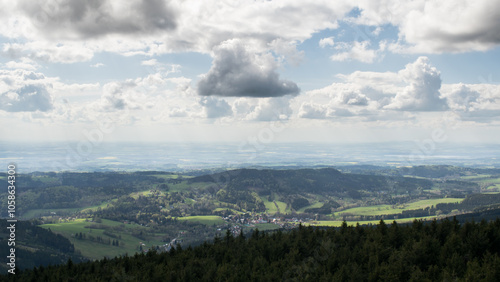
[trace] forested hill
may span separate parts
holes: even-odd
[[[402,189],[403,188],[410,191],[419,188],[428,188],[432,186],[432,182],[425,179],[421,179],[401,177],[392,177],[377,175],[355,174],[346,174],[332,168],[325,168],[321,169],[274,170],[266,169],[261,170],[253,169],[240,169],[214,174],[195,177],[189,180],[191,183],[200,182],[212,182],[221,186],[225,186],[229,189],[243,190],[250,189],[255,189],[263,194],[271,192],[285,192],[289,193],[306,192],[313,193],[336,192],[363,191],[386,191]]]
[[[75,261],[82,261],[85,259],[75,252],[74,245],[67,238],[35,225],[34,222],[18,221],[16,224],[16,231],[20,234],[16,238],[15,244],[16,250],[17,264],[21,269],[32,268],[36,266],[45,265],[43,266],[65,263],[70,257]],[[7,227],[10,224],[4,219],[0,219],[0,253],[8,255],[11,247],[8,244],[9,235]],[[7,266],[4,262],[0,267],[1,270],[6,272]]]
[[[8,281],[500,281],[500,220],[461,224],[455,220],[434,221],[427,225],[418,220],[409,225],[387,224],[382,221],[377,226],[348,226],[344,223],[339,229],[330,228],[318,229],[302,226],[288,232],[263,233],[256,231],[246,240],[243,235],[233,237],[229,231],[223,238],[216,238],[213,243],[206,243],[193,248],[174,248],[169,252],[159,253],[150,250],[147,254],[140,254],[77,264],[70,261],[65,265],[37,268],[6,277],[0,277]]]

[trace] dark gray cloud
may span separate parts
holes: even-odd
[[[110,34],[151,34],[158,31],[174,29],[176,26],[174,12],[169,8],[167,3],[163,0],[122,1],[110,0],[69,0],[47,1],[40,0],[36,1],[27,0],[18,2],[19,8],[31,19],[33,24],[48,37],[57,38],[64,38],[81,39],[98,37]]]
[[[36,85],[26,85],[20,88],[11,90],[0,94],[0,109],[9,112],[21,112],[25,111],[27,112],[40,111],[45,112],[50,110],[53,108],[52,99],[49,93],[44,85]]]
[[[217,47],[214,51],[214,60],[211,68],[204,78],[201,79],[198,84],[198,94],[203,96],[248,97],[280,97],[286,95],[299,95],[300,89],[294,82],[280,79],[279,75],[276,71],[276,64],[271,55],[259,55],[248,52],[243,45],[238,41],[232,41]]]

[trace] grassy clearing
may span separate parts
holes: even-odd
[[[147,197],[153,194],[153,193],[150,191],[155,189],[153,189],[149,189],[147,190],[131,193],[130,192],[129,196],[135,199],[138,199],[140,195],[141,196]],[[166,195],[165,194],[165,192],[159,191],[159,195],[162,196]]]
[[[214,212],[220,211],[224,211],[228,210],[232,212],[234,214],[243,214],[245,213],[234,209],[228,208],[217,208],[212,211]]]
[[[53,211],[57,214],[55,215],[65,214],[69,214],[78,212],[83,209],[81,208],[63,208],[59,209],[36,209],[30,210],[24,213],[20,217],[20,219],[26,220],[43,216],[50,216]]]
[[[412,222],[415,220],[432,220],[438,217],[434,216],[430,216],[426,217],[419,217],[399,219],[392,220],[388,220],[384,221],[387,225],[395,221],[398,223],[405,223]],[[310,223],[307,225],[318,226],[322,226],[339,227],[342,225],[343,221],[314,221]],[[374,225],[379,224],[380,220],[374,220],[372,221],[346,221],[349,227],[350,226],[354,226],[358,223],[361,225],[372,224]]]
[[[176,174],[154,174],[156,175],[152,175],[150,176],[156,177],[160,179],[176,179],[180,176]],[[184,179],[184,176],[183,177]]]
[[[434,206],[440,203],[458,203],[463,201],[465,199],[461,198],[443,198],[439,199],[432,199],[422,200],[415,202],[405,204],[405,210],[411,210],[424,208]]]
[[[54,215],[60,215],[64,214],[64,215],[77,213],[78,212],[82,212],[95,211],[99,208],[103,209],[107,208],[109,204],[118,200],[116,199],[110,201],[102,203],[103,204],[97,205],[78,208],[72,208],[50,209],[36,209],[30,210],[24,213],[20,218],[26,220],[39,217],[45,216],[49,216],[53,215],[52,212],[53,212],[57,213]]]
[[[456,203],[464,200],[461,198],[443,198],[439,199],[432,199],[422,200],[410,203],[406,203],[402,205],[396,207],[389,205],[379,205],[364,207],[360,207],[352,208],[341,211],[334,214],[334,216],[340,216],[344,214],[376,216],[392,214],[401,214],[405,210],[425,209],[423,208],[434,206],[440,203]]]
[[[215,224],[216,225],[224,224],[226,222],[219,216],[215,216],[209,215],[211,216],[195,216],[181,217],[177,217],[177,220],[184,220],[192,222],[196,222],[210,226]]]
[[[478,179],[487,178],[491,176],[492,175],[484,174],[476,174],[478,175],[462,176],[461,179],[466,180],[474,180]]]
[[[315,203],[310,205],[302,208],[298,210],[297,209],[297,213],[304,213],[306,209],[313,208],[320,208],[325,204],[321,202],[317,202]]]
[[[343,214],[364,215],[371,215],[375,216],[401,213],[403,209],[396,208],[392,208],[392,206],[390,205],[374,205],[376,206],[360,207],[352,208],[341,211],[335,213],[334,216],[340,216]]]
[[[499,184],[500,182],[500,178],[486,178],[484,179],[483,179],[479,182],[486,184]]]
[[[187,181],[181,181],[183,182],[177,184],[167,183],[169,190],[168,192],[180,192],[189,189],[199,189],[204,188],[214,183],[206,182],[200,182],[189,184],[188,185]]]
[[[263,202],[266,208],[266,212],[270,214],[276,214],[278,211],[274,202],[270,201],[267,200],[267,197],[263,196],[260,197],[260,198]]]
[[[279,211],[280,213],[284,213],[291,212],[285,208],[287,208],[287,207],[286,203],[279,201],[275,201],[278,206]]]
[[[124,253],[133,254],[139,250],[139,242],[143,241],[146,245],[146,249],[154,245],[160,245],[165,244],[158,240],[144,241],[133,236],[122,232],[120,233],[121,239],[117,239],[124,244],[118,247],[106,244],[102,244],[89,240],[81,240],[74,237],[74,233],[81,233],[88,237],[91,236],[95,237],[100,236],[106,241],[116,239],[103,234],[104,229],[86,228],[86,226],[90,226],[94,222],[88,222],[83,219],[77,219],[73,221],[51,224],[45,224],[40,226],[44,228],[50,229],[54,232],[62,235],[69,239],[76,249],[80,251],[83,256],[93,259],[100,259],[105,256],[110,257],[126,254]],[[145,229],[147,228],[136,225],[123,224],[119,222],[103,219],[101,223],[94,223],[105,226],[114,227],[121,226],[128,229]]]
[[[104,209],[108,208],[108,205],[111,205],[112,203],[117,201],[117,199],[113,199],[113,200],[107,202],[101,203],[103,204],[88,207],[82,208],[81,212],[85,212],[94,211],[98,210],[99,208]]]

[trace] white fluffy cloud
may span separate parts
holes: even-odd
[[[372,63],[377,56],[377,51],[372,49],[367,49],[370,44],[368,41],[359,42],[355,41],[350,44],[338,44],[337,48],[340,52],[331,56],[330,59],[334,61],[343,61],[356,60],[365,63]]]
[[[272,121],[289,119],[293,113],[290,103],[292,99],[288,95],[283,97],[257,98],[239,98],[232,102],[232,107],[235,119],[251,121]]]
[[[333,83],[333,84],[323,88],[307,92],[303,97],[297,97],[296,107],[298,107],[298,118],[320,119],[357,116],[364,116],[369,114],[378,110],[379,106],[378,102],[373,100],[363,93],[362,94],[363,88],[362,86],[350,83]]]
[[[327,47],[328,46],[334,46],[334,38],[332,37],[326,37],[328,38],[324,38],[320,39],[319,44],[320,47],[323,48]]]
[[[436,68],[431,66],[427,57],[420,57],[413,63],[407,64],[405,69],[400,71],[399,75],[408,85],[393,98],[390,104],[385,106],[386,109],[404,110],[413,111],[436,111],[448,109],[445,99],[441,98],[439,90],[441,87],[441,82],[440,73]]]
[[[405,68],[398,72],[365,72],[357,71],[350,74],[338,76],[345,82],[332,84],[320,89],[309,91],[295,99],[294,108],[299,118],[322,119],[345,117],[369,117],[371,120],[409,118],[396,112],[402,112],[418,114],[422,114],[434,111],[453,111],[465,118],[481,117],[485,115],[491,118],[500,108],[500,86],[489,84],[481,84],[469,85],[461,84],[445,85],[441,88],[440,72],[430,64],[429,59],[425,57],[419,57],[415,62],[407,64]]]
[[[464,84],[461,83],[456,85],[451,85],[447,91],[442,94],[446,99],[450,108],[451,109],[457,111],[466,111],[473,110],[475,105],[480,95],[477,91],[474,91]]]
[[[78,42],[68,42],[55,44],[53,43],[41,41],[32,41],[34,42],[20,43],[5,43],[1,52],[6,56],[14,59],[19,58],[28,58],[33,60],[45,62],[68,63],[82,62],[90,60],[94,56],[95,47],[85,45]]]
[[[17,69],[19,70],[0,70],[0,110],[11,112],[29,112],[40,111],[44,112],[52,110],[53,106],[53,99],[50,93],[51,89],[51,84],[49,80],[47,80],[43,74],[27,70]]]
[[[213,97],[201,97],[199,103],[203,106],[204,112],[206,117],[210,119],[223,117],[232,115],[232,110],[230,105],[223,99],[221,99]]]
[[[300,91],[298,87],[294,82],[280,79],[276,69],[277,65],[273,56],[267,53],[262,54],[249,52],[243,42],[237,40],[231,40],[226,42],[214,49],[214,61],[212,67],[209,71],[198,83],[198,94],[204,96],[249,97],[277,97],[287,95],[297,95]]]

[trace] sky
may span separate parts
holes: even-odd
[[[300,0],[246,1],[144,0],[140,1],[96,0],[0,0],[0,141],[23,142],[86,140],[90,142],[246,142],[258,145],[276,142],[314,142],[337,143],[390,142],[394,141],[496,143],[500,142],[500,0],[473,0],[412,1],[372,0],[305,1]]]

